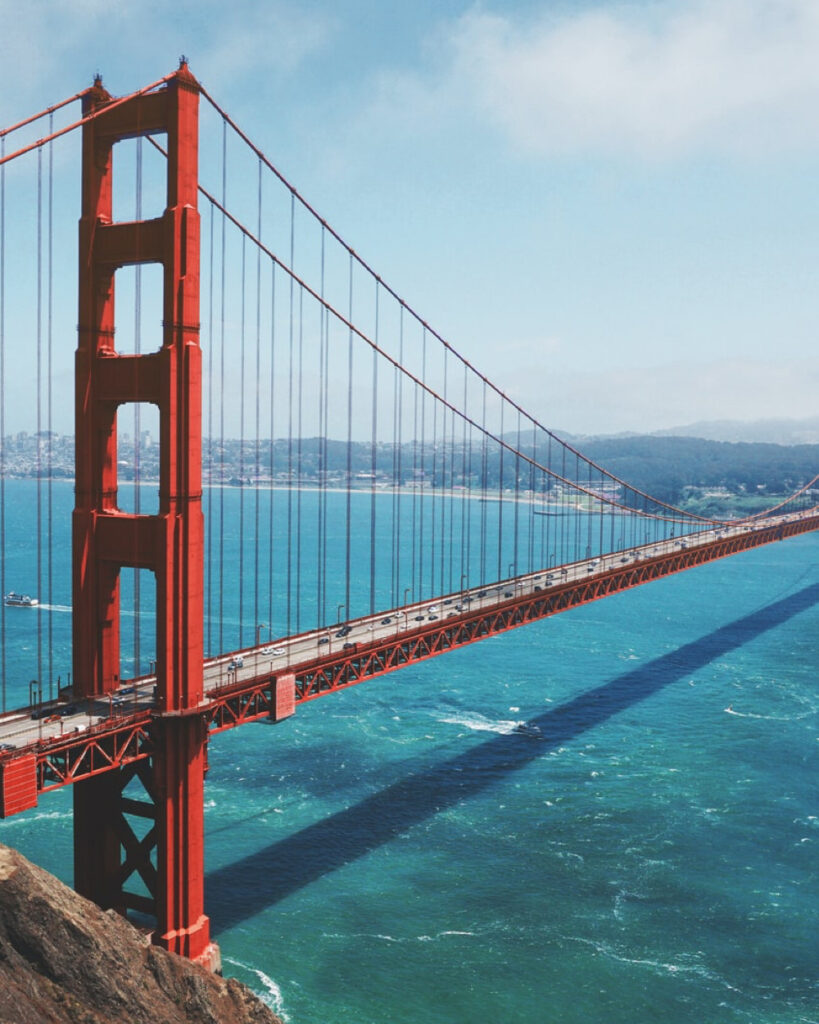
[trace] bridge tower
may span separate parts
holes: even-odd
[[[75,696],[108,694],[118,686],[120,670],[120,568],[147,568],[155,574],[157,710],[153,721],[150,771],[144,761],[138,773],[149,799],[144,804],[122,793],[135,774],[133,767],[104,773],[74,785],[75,888],[105,908],[136,909],[156,917],[155,943],[214,967],[219,959],[204,911],[203,793],[207,735],[203,715],[203,521],[201,501],[201,352],[199,344],[198,84],[184,62],[160,89],[116,102],[98,81],[84,100],[84,115],[97,114],[83,126],[82,209],[79,231],[79,314],[76,359],[76,493],[73,520],[73,663]],[[122,404],[147,401],[158,406],[160,422],[160,483],[157,515],[123,513],[117,506],[117,411]],[[117,141],[161,133],[167,136],[167,206],[158,219],[113,223],[112,186]],[[159,350],[143,355],[117,354],[114,333],[115,274],[118,268],[139,263],[161,263],[164,277],[163,324]],[[148,832],[138,839],[126,820],[126,813],[149,819]],[[125,892],[125,882],[137,871],[151,895]]]

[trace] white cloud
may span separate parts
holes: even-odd
[[[288,0],[242,0],[237,4],[226,4],[218,0],[180,0],[171,8],[157,0],[146,0],[141,4],[111,4],[103,0],[33,0],[6,13],[9,0],[0,1],[0,126],[91,84],[95,70],[102,73],[106,87],[118,96],[145,85],[176,69],[177,59],[184,51],[193,73],[201,78],[209,89],[229,98],[234,94],[258,98],[272,81],[295,73],[308,58],[325,46],[337,21],[335,13],[315,14]]]
[[[450,64],[446,89],[473,104],[523,148],[537,152],[610,152],[662,157],[701,148],[744,154],[776,148],[815,147],[819,140],[815,111],[819,98],[819,4],[814,0],[684,0],[655,7],[610,5],[562,17],[543,17],[533,22],[474,9],[455,24],[450,35]]]

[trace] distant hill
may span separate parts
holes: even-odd
[[[584,454],[619,477],[657,497],[675,502],[680,500],[687,488],[724,488],[735,494],[787,494],[805,484],[819,472],[819,444],[784,445],[775,443],[725,442],[686,436],[638,435],[634,436],[591,438],[583,439],[578,446]]]
[[[758,442],[785,445],[819,444],[819,417],[805,419],[769,419],[746,422],[730,420],[702,421],[683,426],[651,432],[653,436],[682,436],[729,442]]]
[[[789,444],[779,441],[732,441],[709,439],[693,435],[696,425],[680,429],[681,433],[626,434],[606,436],[574,436],[555,430],[556,435],[571,444],[583,454],[621,479],[659,499],[677,503],[693,488],[702,490],[723,489],[735,495],[780,495],[792,493],[819,473],[819,418],[816,422],[817,441],[811,443],[805,440]],[[785,424],[798,436],[807,438],[809,421],[767,421],[756,425],[774,434],[773,423]],[[536,456],[533,431],[527,431],[520,434],[521,449]],[[510,433],[504,437],[511,445],[517,442],[517,434]],[[732,425],[738,434],[740,426],[751,430],[755,425],[737,423]],[[542,437],[537,451],[543,452]],[[777,436],[785,436],[784,428]],[[730,432],[727,420],[724,428]]]

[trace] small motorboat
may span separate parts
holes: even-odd
[[[21,607],[34,607],[38,605],[38,599],[34,598],[27,594],[18,593],[12,591],[4,596],[4,603],[6,606]]]

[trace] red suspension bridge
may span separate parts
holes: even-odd
[[[0,611],[3,705],[0,720],[0,814],[6,817],[32,808],[47,790],[74,786],[74,886],[102,906],[149,916],[157,944],[213,966],[218,959],[204,905],[204,784],[209,736],[251,721],[287,719],[298,704],[573,607],[742,551],[819,528],[816,480],[796,481],[789,500],[745,519],[725,521],[694,515],[631,486],[555,436],[452,348],[316,212],[198,83],[183,62],[178,71],[127,97],[113,98],[101,83],[0,133],[0,587],[7,594],[10,422],[31,424],[36,442],[36,592],[49,608],[60,600],[52,487],[64,346],[54,343],[54,311],[71,259],[60,243],[64,212],[59,175],[81,156],[74,423],[75,499],[71,531],[72,683],[55,679],[54,636],[38,614],[36,681],[18,680],[10,670],[5,603]],[[36,385],[28,398],[18,388],[20,353],[36,353]],[[148,467],[150,430],[156,431],[158,490]]]

